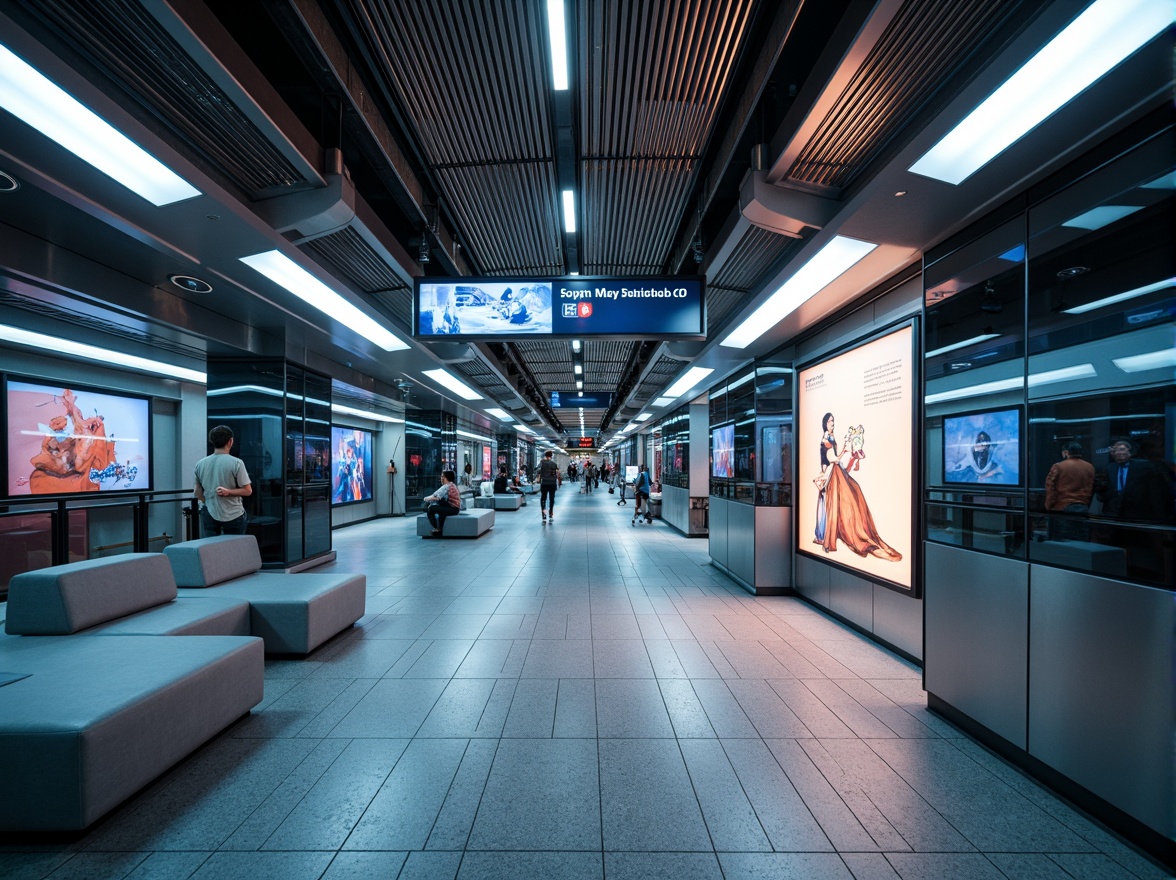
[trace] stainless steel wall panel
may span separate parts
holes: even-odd
[[[925,595],[926,629],[924,666],[926,690],[1020,748],[1026,749],[1028,658],[1028,564],[1019,561],[925,542]]]
[[[712,560],[723,567],[728,567],[727,512],[732,503],[722,499],[711,497],[709,513],[710,514],[708,539],[709,543],[709,554]]]
[[[786,588],[791,586],[792,524],[792,509],[783,507],[757,507],[755,511],[755,584],[756,588]]]
[[[829,610],[856,625],[869,632],[873,632],[873,583],[844,570],[830,567],[830,601]]]
[[[1174,716],[1173,635],[1176,624],[1176,597],[1171,592],[1034,564],[1031,568],[1029,753],[1167,837],[1176,832],[1173,769]]]
[[[873,633],[879,638],[919,660],[923,659],[923,603],[895,590],[874,585]]]
[[[756,586],[755,577],[755,557],[756,553],[755,530],[756,507],[748,504],[728,502],[727,519],[727,550],[728,568],[746,583]]]
[[[830,567],[808,557],[799,554],[795,557],[796,569],[796,576],[795,589],[820,607],[829,608],[830,604]]]
[[[661,518],[685,534],[689,534],[689,490],[674,486],[663,486],[662,493],[662,499]]]

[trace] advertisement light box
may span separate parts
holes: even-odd
[[[605,278],[573,276],[560,278],[415,278],[414,282],[414,337],[421,339],[524,339],[538,337],[582,337],[605,336],[614,339],[705,339],[704,280],[700,277]]]
[[[552,408],[577,408],[606,409],[611,406],[613,394],[610,392],[551,391],[550,396],[550,404]]]

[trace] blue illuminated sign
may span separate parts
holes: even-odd
[[[612,392],[551,391],[550,396],[550,404],[552,408],[577,408],[606,409],[612,404]]]
[[[602,278],[576,276],[559,278],[419,278],[414,281],[415,303],[414,336],[420,339],[461,337],[466,339],[605,336],[612,338],[667,339],[703,339],[706,333],[703,278],[697,277]]]

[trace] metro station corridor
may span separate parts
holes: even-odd
[[[7,878],[249,878],[255,880],[366,878],[857,878],[1160,878],[1166,873],[1056,796],[927,710],[919,669],[796,598],[751,596],[710,565],[706,541],[689,540],[663,523],[631,525],[632,503],[620,508],[603,488],[584,496],[567,484],[558,492],[554,525],[541,526],[535,497],[519,512],[499,513],[492,531],[476,541],[420,539],[412,517],[379,519],[334,531],[335,562],[320,569],[367,573],[367,616],[305,659],[267,659],[264,702],[79,838],[0,838],[0,876]]]

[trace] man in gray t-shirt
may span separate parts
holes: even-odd
[[[209,441],[214,449],[214,453],[200,460],[195,467],[194,496],[202,503],[200,516],[203,537],[245,534],[247,520],[242,499],[252,494],[251,482],[244,464],[240,459],[230,454],[234,439],[233,433],[229,427],[223,425],[213,428],[209,435]]]

